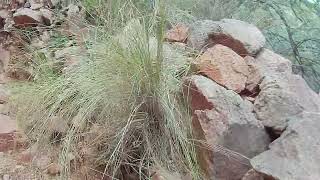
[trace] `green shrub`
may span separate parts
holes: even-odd
[[[143,5],[142,1],[138,2],[126,1],[123,5],[115,0],[114,4],[122,7],[110,8],[111,12],[105,16],[104,26],[97,26],[91,40],[92,44],[77,66],[70,71],[60,75],[51,75],[52,68],[45,63],[39,64],[36,76],[42,77],[18,87],[19,92],[15,97],[17,104],[25,104],[18,107],[17,117],[28,133],[29,137],[45,148],[50,144],[54,144],[58,141],[61,151],[59,159],[63,169],[61,176],[66,179],[70,174],[71,165],[70,152],[78,158],[79,152],[79,144],[85,141],[95,125],[102,128],[99,135],[89,140],[89,146],[95,149],[94,160],[96,166],[104,166],[104,174],[117,178],[121,177],[125,168],[139,175],[141,179],[150,179],[150,167],[160,167],[170,172],[191,173],[195,179],[200,179],[200,173],[198,168],[191,130],[191,117],[184,103],[184,97],[181,91],[181,79],[188,70],[187,59],[179,59],[186,63],[178,68],[173,67],[170,51],[166,51],[163,43],[164,29],[167,22],[166,13],[166,8],[163,1],[152,8]],[[61,119],[67,130],[58,135],[49,126],[55,123],[56,118]],[[178,56],[183,58],[187,56]]]

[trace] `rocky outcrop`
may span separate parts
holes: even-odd
[[[313,180],[320,179],[320,150],[319,152],[320,144],[320,113],[308,113],[306,112],[298,118],[296,117],[291,120],[287,129],[281,136],[281,137],[272,143],[269,150],[255,157],[250,161],[255,170],[273,177],[280,180]]]
[[[250,84],[250,89],[258,86],[260,90],[259,94],[256,98],[254,105],[254,110],[259,120],[267,127],[272,129],[280,134],[285,129],[290,118],[299,117],[303,111],[314,112],[320,112],[320,102],[317,94],[310,89],[304,80],[300,76],[292,74],[291,65],[290,61],[270,51],[265,49],[258,55],[256,59],[251,59],[246,58],[248,62],[254,71],[248,78],[247,85]]]
[[[246,172],[251,168],[247,158],[251,158],[260,153],[265,151],[269,142],[269,138],[263,126],[254,116],[252,112],[252,104],[244,100],[234,92],[226,89],[207,78],[202,76],[192,76],[186,80],[187,90],[184,91],[188,93],[191,100],[191,106],[193,114],[193,127],[196,137],[206,142],[214,150],[209,150],[206,148],[201,148],[199,154],[200,164],[210,179],[233,180],[241,179]]]
[[[242,21],[230,19],[224,19],[220,21],[203,20],[195,22],[192,26],[190,30],[190,34],[188,40],[188,44],[192,47],[199,50],[208,48],[216,44],[221,44],[228,47],[232,49],[240,55],[244,57],[247,55],[253,56],[257,54],[264,45],[266,40],[260,30],[253,25]]]
[[[249,73],[248,66],[242,57],[237,54],[229,48],[222,45],[215,45],[214,47],[210,48],[193,63],[197,66],[198,72],[203,75],[213,80],[219,84],[227,88],[239,93],[245,89],[245,85],[247,80],[247,77]]]
[[[1,44],[0,47],[0,73],[6,72],[5,71],[7,68],[8,64],[10,60],[10,52],[7,50],[1,47]]]

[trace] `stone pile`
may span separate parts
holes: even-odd
[[[199,51],[199,56],[192,63],[195,74],[185,79],[184,93],[191,98],[190,104],[193,114],[193,129],[195,137],[204,142],[198,149],[198,159],[207,179],[220,180],[270,180],[274,179],[285,180],[299,180],[303,179],[310,180],[320,179],[320,145],[319,141],[320,131],[320,100],[319,95],[312,91],[301,77],[292,73],[292,65],[290,61],[279,55],[265,48],[265,38],[258,28],[245,22],[231,19],[224,19],[220,21],[203,20],[196,22],[190,26],[179,25],[168,32],[167,37],[168,42],[180,42]]]

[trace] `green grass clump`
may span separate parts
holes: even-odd
[[[165,27],[167,23],[165,1],[158,1],[154,7],[147,7],[141,2],[127,1],[123,4],[118,4],[120,7],[113,9],[104,18],[105,22],[103,26],[96,27],[96,34],[92,35],[90,46],[79,61],[78,65],[71,70],[63,74],[55,74],[47,63],[39,63],[36,77],[40,77],[31,82],[18,87],[19,92],[15,98],[18,104],[25,104],[18,107],[17,117],[32,139],[39,144],[45,146],[58,143],[61,151],[59,159],[63,169],[61,176],[66,179],[76,163],[72,163],[70,153],[79,158],[79,144],[84,142],[95,126],[101,127],[97,135],[88,141],[87,146],[94,149],[93,162],[97,167],[104,167],[102,173],[107,176],[119,179],[127,174],[136,174],[142,179],[149,179],[151,175],[150,169],[156,167],[181,174],[190,173],[196,180],[200,178],[191,131],[191,120],[188,110],[184,105],[184,98],[181,92],[181,79],[187,71],[186,59],[173,59],[186,63],[178,68],[173,67],[172,58],[173,54],[166,50],[163,41]],[[57,119],[67,129],[57,133],[51,126],[57,123]],[[127,12],[129,16],[124,17],[123,12]],[[42,62],[47,62],[42,57]],[[117,5],[118,1],[112,1]],[[186,58],[183,54],[180,58]]]

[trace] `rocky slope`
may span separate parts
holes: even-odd
[[[181,51],[190,48],[197,50],[198,56],[193,58],[185,57],[191,62],[193,71],[190,76],[184,79],[184,93],[190,97],[190,107],[192,111],[193,119],[192,125],[195,138],[199,140],[198,153],[199,163],[204,173],[204,179],[223,180],[311,180],[320,179],[320,144],[319,140],[320,132],[320,96],[311,90],[301,77],[292,73],[292,65],[289,60],[265,48],[265,39],[262,33],[254,26],[245,22],[229,19],[219,21],[203,20],[190,25],[179,24],[166,32],[166,52],[177,52],[171,47],[178,46]],[[0,168],[0,179],[20,179],[14,176],[18,166],[23,174],[29,169],[34,169],[48,175],[44,175],[45,179],[52,178],[59,174],[60,168],[55,162],[54,157],[47,154],[37,155],[31,147],[27,149],[22,133],[18,128],[8,105],[9,92],[6,87],[6,83],[16,80],[32,80],[32,73],[14,66],[22,50],[18,48],[24,43],[17,43],[14,29],[24,29],[28,27],[38,28],[38,34],[27,43],[36,49],[42,49],[48,46],[48,40],[52,34],[49,30],[42,30],[46,27],[54,28],[58,19],[51,9],[56,6],[53,1],[18,1],[0,9],[0,27],[1,31],[0,58],[1,63],[0,110],[0,153],[0,163],[8,168]],[[80,48],[84,41],[77,37],[88,32],[86,28],[81,27],[81,23],[74,25],[67,22],[60,27],[75,36],[75,43],[68,44],[64,47],[54,51],[53,58],[64,59],[63,69],[67,70],[77,63],[79,55],[84,51]],[[80,7],[72,5],[64,10],[66,17],[79,18],[83,15]],[[154,179],[162,179],[156,175]]]

